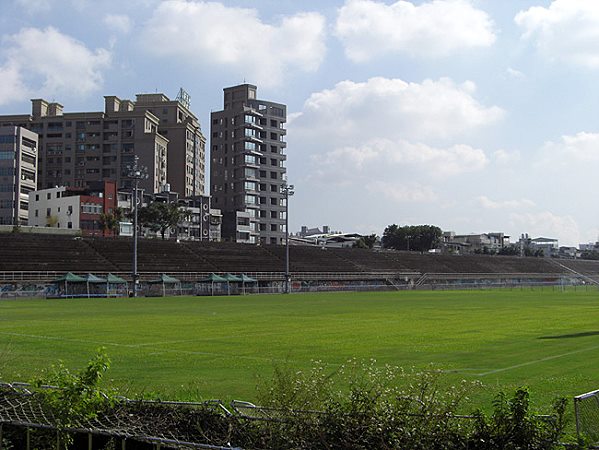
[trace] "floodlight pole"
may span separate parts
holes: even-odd
[[[290,267],[289,260],[290,262],[289,251],[289,197],[294,195],[294,186],[286,184],[282,186],[282,192],[285,196],[285,232],[286,240],[285,238],[286,254],[285,279],[285,288],[284,293],[289,294],[291,289],[291,284]]]
[[[139,202],[138,197],[139,181],[148,178],[147,167],[138,165],[138,156],[135,154],[133,166],[128,166],[127,177],[133,180],[133,197],[132,206],[134,214],[133,217],[133,254],[132,269],[133,297],[138,297],[138,286],[139,282],[138,267],[138,210]]]

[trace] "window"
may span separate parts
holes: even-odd
[[[245,169],[244,167],[244,176],[247,178],[256,178],[256,169],[246,167]]]
[[[256,204],[256,196],[252,195],[245,195],[245,203],[248,204]]]
[[[270,178],[273,179],[277,179],[277,172],[270,172]]]
[[[278,162],[277,159],[271,158],[270,160],[271,166],[278,166]]]
[[[15,136],[13,135],[0,135],[0,144],[14,144],[15,142]]]
[[[273,127],[277,128],[278,126],[278,122],[276,120],[272,120],[271,118],[270,122],[270,126]]]
[[[278,218],[278,214],[277,211],[271,211],[270,213],[270,217],[273,219],[277,219]]]
[[[47,199],[50,200],[51,198],[51,193],[47,193]]]
[[[270,139],[273,140],[278,140],[278,136],[277,133],[270,133]]]
[[[34,215],[36,216],[34,217],[39,217],[39,210],[36,209]]]
[[[245,191],[246,190],[256,191],[257,183],[252,181],[245,181],[244,184]]]
[[[264,183],[260,183],[259,188],[260,191],[266,191],[266,184]]]
[[[270,203],[271,205],[275,205],[275,207],[278,203],[277,198],[270,198]]]
[[[253,129],[249,128],[245,128],[244,131],[244,135],[247,137],[255,137],[256,135],[256,131]]]
[[[260,200],[260,204],[266,204],[266,197],[262,197],[261,195]]]
[[[244,146],[245,150],[251,150],[255,151],[256,149],[256,145],[255,143],[246,141],[245,143],[244,141]]]
[[[278,225],[276,224],[271,224],[270,229],[274,232],[278,231]]]
[[[260,231],[266,231],[266,224],[262,223],[260,223],[259,226]]]
[[[274,184],[270,185],[270,188],[271,192],[279,192],[279,188],[278,185]]]
[[[260,218],[266,218],[266,211],[264,210],[260,210]]]
[[[51,215],[51,208],[47,208],[46,215],[46,217],[50,217]]]
[[[0,160],[10,160],[15,158],[15,152],[13,151],[0,151]]]
[[[246,154],[244,158],[245,162],[245,163],[250,164],[256,164],[256,156],[254,155],[250,155]]]
[[[245,115],[244,122],[250,124],[255,124],[256,120],[257,119],[253,116],[249,115]]]
[[[272,153],[278,153],[278,147],[273,145],[271,145],[270,148]]]

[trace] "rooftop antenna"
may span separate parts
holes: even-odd
[[[189,94],[181,87],[177,96],[176,99],[181,104],[188,109],[190,109],[190,104],[191,98]]]

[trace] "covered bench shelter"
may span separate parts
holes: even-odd
[[[128,283],[126,280],[111,273],[109,273],[106,278],[106,297],[120,297],[127,296],[128,292]]]
[[[181,283],[179,279],[170,276],[165,274],[161,274],[159,278],[155,280],[151,280],[147,282],[149,288],[147,296],[166,296],[167,292],[174,295],[181,294]],[[161,288],[158,292],[154,287]]]
[[[218,283],[218,291],[222,291],[222,286],[224,283],[228,283],[227,279],[221,276],[212,273],[207,277],[198,281],[199,284],[200,282],[202,287],[203,288],[199,289],[199,293],[203,293],[207,290],[204,288],[209,282],[211,287],[210,292],[213,297],[215,293],[215,283]]]
[[[56,297],[83,297],[87,295],[87,279],[69,272],[64,275],[56,279],[52,282],[57,288]]]

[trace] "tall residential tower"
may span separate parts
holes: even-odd
[[[211,113],[210,165],[212,205],[223,212],[222,236],[224,240],[247,243],[283,244],[285,237],[285,223],[286,205],[282,189],[286,182],[285,152],[286,146],[285,138],[286,105],[257,99],[257,87],[248,83],[224,89],[224,110]]]

